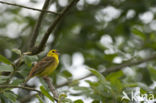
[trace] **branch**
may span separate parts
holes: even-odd
[[[49,77],[44,77],[44,79],[48,86],[50,90],[54,97],[55,101],[58,101],[59,95],[55,88],[51,82]]]
[[[44,12],[47,10],[50,0],[45,0],[45,2],[43,6],[42,10],[45,10],[42,12],[41,12],[37,22],[35,26],[35,28],[32,34],[32,39],[31,37],[29,48],[32,48],[34,45],[36,41],[37,37],[39,33],[39,28],[40,30],[41,23],[46,12]]]
[[[118,71],[124,69],[125,67],[138,65],[143,63],[151,61],[156,59],[156,55],[153,56],[148,58],[145,58],[145,59],[134,62],[130,62],[121,64],[117,66],[111,67],[106,69],[106,71],[99,72],[105,75],[110,73]],[[77,81],[82,80],[91,76],[92,76],[94,75],[90,73],[90,74],[87,75],[78,79],[71,81],[66,82],[55,87],[59,88],[64,86],[69,85],[74,81]]]
[[[48,39],[50,34],[52,33],[56,26],[59,22],[64,16],[71,8],[71,7],[75,5],[79,0],[73,0],[60,14],[59,16],[58,14],[54,21],[49,27],[46,33],[45,33],[43,38],[40,43],[38,47],[33,49],[32,52],[32,54],[36,54],[42,51]]]
[[[118,71],[118,70],[122,70],[124,68],[129,66],[133,66],[147,62],[151,61],[156,59],[156,55],[153,56],[148,58],[145,58],[145,59],[134,62],[129,62],[122,64],[119,65],[114,67],[109,68],[105,71],[101,73],[106,74]]]
[[[22,86],[9,85],[0,85],[0,88],[20,88],[25,89],[31,91],[35,91],[39,93],[40,95],[41,92],[40,91],[35,89],[35,88],[26,87]]]
[[[15,6],[28,9],[41,12],[45,12],[53,14],[58,15],[58,13],[50,11],[44,10],[42,10],[38,9],[25,6],[17,4],[10,3],[8,2],[0,1],[0,3],[4,4],[9,5]]]

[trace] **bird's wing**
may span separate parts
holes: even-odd
[[[30,73],[31,77],[44,71],[46,67],[53,63],[55,60],[55,58],[53,57],[45,57],[35,65],[32,69]]]

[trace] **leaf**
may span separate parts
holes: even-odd
[[[89,69],[99,80],[96,84],[98,87],[98,84],[100,89],[101,89],[100,85],[101,86],[103,87],[101,88],[106,88],[104,89],[108,91],[111,90],[110,84],[101,73],[100,73],[94,69]],[[92,83],[90,83],[88,82],[90,81],[86,81],[91,85],[92,87]],[[96,83],[93,83],[93,85],[94,84]],[[94,85],[94,86],[95,86],[96,85]]]
[[[154,67],[149,67],[149,69],[150,75],[153,80],[156,80],[156,69],[152,68]]]
[[[144,40],[145,38],[145,34],[139,30],[135,28],[133,28],[132,31],[132,33],[138,36]]]
[[[90,95],[90,94],[92,91],[93,90],[89,87],[79,86],[75,86],[74,85],[73,90],[78,91],[76,93],[72,93],[69,95],[76,96],[86,95]]]
[[[72,89],[76,90],[85,91],[89,91],[90,88],[86,87],[82,87],[81,85],[81,87],[77,86]]]
[[[0,65],[0,72],[5,72],[3,71],[8,72],[12,72],[13,71],[13,67],[9,65]]]
[[[41,92],[53,102],[54,102],[54,98],[47,92],[49,91],[45,91],[47,90],[42,86],[40,86],[40,88]]]
[[[59,96],[59,100],[66,98],[68,96],[65,94],[60,94]]]
[[[103,75],[94,69],[89,69],[97,78],[98,76],[98,79],[106,81],[105,80],[105,79]]]
[[[123,76],[123,72],[121,71],[117,71],[119,72],[115,72],[110,74],[105,78],[109,81],[110,81],[111,84],[114,90],[115,91],[119,93],[122,91],[123,85],[120,80],[120,76],[121,78]]]
[[[2,62],[6,64],[12,64],[11,61],[10,61],[5,57],[1,55],[0,56],[0,62]]]
[[[122,71],[118,71],[118,72],[111,73],[105,78],[108,80],[117,79],[121,77],[122,75],[123,77],[123,72]]]
[[[123,87],[137,87],[139,85],[136,83],[128,83],[123,85],[125,86]]]
[[[72,75],[69,71],[65,70],[63,70],[61,74],[65,77],[68,78],[72,77]]]
[[[64,99],[59,102],[61,103],[73,103],[71,99],[67,98],[64,98]]]
[[[72,101],[70,99],[66,98],[68,96],[65,94],[60,94],[59,97],[59,103],[72,103]]]
[[[40,96],[37,94],[36,96],[38,99],[40,103],[44,103]]]
[[[102,57],[106,60],[112,62],[113,60],[117,55],[116,53],[114,54],[106,54]]]
[[[12,85],[16,85],[21,84],[25,81],[20,79],[17,79],[13,80],[14,81],[10,84]]]
[[[81,99],[77,99],[79,100],[74,101],[74,103],[84,103]]]
[[[38,57],[36,56],[29,56],[25,55],[24,58],[25,63],[30,67],[32,66],[32,62],[36,61],[37,59],[38,61]]]
[[[146,94],[148,92],[146,91],[142,88],[140,88],[140,93],[142,94]]]
[[[17,96],[18,95],[16,95],[12,92],[4,92],[3,95],[9,99],[11,102],[12,100],[12,103],[16,102]]]
[[[20,50],[16,48],[12,49],[13,52],[19,55],[21,55],[22,54]]]

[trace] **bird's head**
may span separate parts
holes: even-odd
[[[49,51],[47,55],[47,56],[52,57],[57,57],[58,59],[59,54],[57,50],[55,49],[53,49]]]

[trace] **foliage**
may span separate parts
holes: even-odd
[[[39,60],[45,56],[49,49],[55,48],[59,50],[61,54],[60,57],[60,64],[56,71],[50,76],[59,93],[59,100],[63,103],[87,103],[87,101],[94,103],[121,103],[119,102],[127,103],[132,101],[128,99],[121,99],[126,94],[129,98],[132,92],[139,93],[139,95],[150,94],[156,95],[155,83],[156,77],[156,61],[155,63],[156,55],[155,51],[156,49],[156,28],[155,30],[156,21],[155,8],[156,0],[142,0],[141,2],[138,0],[81,0],[76,6],[69,10],[67,14],[62,19],[48,39],[48,41],[45,46],[44,51],[39,54],[31,55],[24,54],[28,51],[28,47],[30,43],[30,39],[40,12],[30,10],[26,10],[15,6],[0,5],[2,9],[0,12],[1,16],[0,23],[0,86],[5,85],[18,86],[22,84],[34,64]],[[0,88],[0,103],[26,103],[32,101],[43,103],[49,101],[53,103],[54,101],[53,95],[50,93],[48,87],[41,77],[38,81],[35,78],[27,84],[32,88],[36,88],[40,86],[41,95],[38,93],[32,95],[32,91],[19,88],[15,91],[14,88]],[[41,40],[50,24],[54,21],[56,15],[48,13],[44,16],[35,47],[41,42]],[[56,11],[60,12],[66,5],[59,2],[63,0],[53,0],[49,7],[56,6]],[[30,5],[29,6],[37,4],[45,0],[29,0]],[[122,67],[115,71],[106,72],[116,67],[120,67],[122,65]],[[152,59],[148,59],[140,63],[134,63],[150,57],[154,57]],[[86,71],[91,74],[83,78],[84,75]],[[132,65],[125,66],[122,64],[132,63]],[[15,65],[18,60],[22,65]],[[73,0],[68,0],[67,4]],[[24,98],[30,95],[32,97]],[[79,79],[75,79],[76,76]]]

